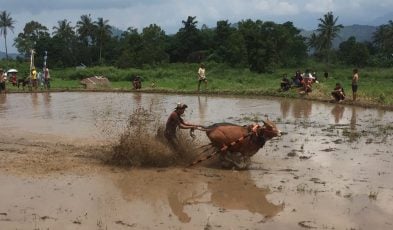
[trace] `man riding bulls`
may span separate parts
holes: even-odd
[[[167,139],[169,144],[173,149],[177,150],[178,148],[178,141],[176,136],[176,132],[178,127],[181,129],[197,129],[198,127],[202,127],[201,125],[197,125],[186,123],[180,116],[184,114],[185,110],[188,106],[186,104],[178,103],[175,109],[169,116],[166,123],[166,127],[164,133],[165,138]]]

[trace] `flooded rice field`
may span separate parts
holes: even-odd
[[[275,99],[256,97],[229,97],[132,93],[74,93],[41,93],[0,95],[0,229],[345,229],[393,229],[393,131],[393,112],[301,100]],[[268,118],[274,121],[285,135],[269,141],[253,158],[249,170],[226,170],[203,163],[190,168],[174,162],[158,167],[141,164],[137,167],[123,167],[107,162],[130,122],[130,115],[141,108],[152,116],[154,121],[142,126],[136,135],[140,144],[151,151],[158,144],[148,142],[148,135],[156,132],[157,127],[164,123],[178,102],[186,103],[188,107],[184,119],[193,123],[207,125],[219,122],[248,124]],[[196,138],[190,142],[189,149],[193,151],[209,142],[204,133],[195,131]],[[181,130],[182,135],[187,136],[189,132]],[[137,144],[126,148],[139,148]]]

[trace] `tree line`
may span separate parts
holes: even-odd
[[[120,35],[113,35],[113,26],[109,25],[109,21],[100,17],[94,20],[88,15],[82,15],[74,26],[66,19],[58,21],[58,25],[53,27],[52,34],[46,26],[36,21],[31,21],[25,24],[23,31],[18,34],[14,41],[14,45],[24,58],[28,58],[32,49],[36,52],[36,64],[41,63],[46,50],[48,54],[48,64],[51,68],[76,66],[82,63],[87,66],[104,65],[109,65],[121,68],[155,66],[167,63],[203,62],[210,61],[227,64],[232,67],[248,68],[252,71],[259,72],[271,72],[278,68],[302,66],[310,57],[327,64],[340,63],[348,65],[362,67],[367,65],[388,67],[393,66],[393,22],[379,26],[373,37],[373,42],[357,42],[354,36],[341,43],[337,50],[332,49],[332,41],[338,34],[342,26],[332,12],[328,12],[319,19],[318,29],[308,39],[300,35],[301,31],[290,22],[279,24],[269,21],[246,19],[233,24],[225,20],[217,21],[216,26],[212,29],[203,24],[199,30],[197,18],[189,15],[186,20],[182,21],[182,26],[175,34],[169,35],[158,25],[152,24],[144,28],[139,32],[136,28],[130,27]],[[15,22],[7,11],[0,11],[0,33],[3,37],[8,59],[7,42],[8,31],[13,31]]]

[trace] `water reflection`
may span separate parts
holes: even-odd
[[[286,119],[288,115],[290,109],[291,103],[289,100],[281,100],[280,103],[280,110],[282,114],[283,119]]]
[[[336,124],[340,122],[340,121],[343,117],[344,112],[345,108],[344,106],[340,104],[336,104],[331,111],[331,112],[334,117],[335,122]]]
[[[45,92],[41,95],[43,95],[43,100],[46,107],[50,107],[51,97],[51,96],[50,92]]]
[[[205,123],[206,113],[208,103],[207,100],[207,96],[199,96],[198,94],[198,101],[199,117],[200,121],[202,124]]]
[[[312,112],[312,101],[306,100],[294,100],[293,103],[292,111],[294,119],[295,118],[309,118]]]
[[[141,105],[142,98],[142,94],[140,93],[136,93],[138,92],[134,93],[133,92],[133,97],[135,105],[138,107],[142,106]]]
[[[6,103],[7,94],[0,94],[0,105],[2,105]]]
[[[377,109],[379,110],[377,110],[378,116],[379,119],[383,119],[384,116],[386,112],[386,110]]]
[[[258,213],[266,217],[273,217],[278,213],[283,210],[283,204],[277,205],[270,202],[266,199],[266,196],[270,191],[267,189],[258,188],[250,178],[249,171],[242,174],[244,175],[233,176],[231,175],[223,180],[217,180],[208,184],[208,189],[211,194],[211,201],[213,205],[221,208],[235,210],[247,210],[252,213]]]
[[[359,138],[360,136],[357,132],[357,114],[356,112],[357,108],[353,107],[352,106],[352,110],[350,122],[350,133],[349,140],[352,142]]]
[[[38,99],[38,93],[36,92],[32,93],[31,94],[32,105],[35,111],[39,110],[38,109],[39,104]]]
[[[47,118],[51,118],[52,116],[51,98],[51,94],[49,92],[45,92],[41,95],[43,95],[43,99],[45,108],[45,115]]]
[[[184,172],[160,172],[153,175],[148,175],[153,173],[144,171],[141,175],[129,174],[114,182],[121,191],[124,199],[133,202],[143,201],[145,203],[154,206],[154,209],[163,208],[163,203],[167,203],[170,210],[177,217],[179,221],[184,223],[190,222],[193,215],[185,210],[193,210],[186,207],[201,204],[211,204],[210,208],[220,208],[226,210],[246,210],[253,214],[259,214],[267,218],[273,217],[283,210],[283,204],[274,204],[268,201],[266,197],[270,190],[266,189],[258,188],[252,180],[249,172],[234,173],[225,171],[207,176],[195,176],[194,173],[192,177]],[[168,175],[173,173],[177,175]]]
[[[352,107],[352,110],[350,122],[350,127],[352,132],[356,132],[356,125],[357,119],[356,108],[354,107]]]
[[[6,111],[7,107],[6,109],[7,94],[0,94],[0,115],[4,114],[3,113],[3,111]]]

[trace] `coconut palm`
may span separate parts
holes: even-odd
[[[57,36],[61,38],[66,39],[72,38],[75,34],[74,29],[70,24],[72,23],[67,20],[68,19],[63,19],[65,20],[58,21],[58,26],[54,26],[53,29],[54,30],[53,33],[54,36]]]
[[[76,26],[79,37],[82,42],[87,46],[88,46],[94,43],[94,35],[95,27],[96,27],[93,22],[89,13],[89,15],[82,15],[80,19],[81,20],[77,22]]]
[[[52,52],[57,53],[56,58],[65,66],[75,65],[75,52],[76,54],[75,48],[76,38],[74,28],[68,20],[64,19],[65,20],[58,21],[58,26],[53,27],[53,36],[52,38],[53,48]],[[52,58],[54,62],[57,59]]]
[[[309,38],[307,40],[307,45],[310,47],[314,48],[314,49],[319,51],[321,48],[319,42],[319,38],[318,36],[314,31]]]
[[[393,54],[393,21],[389,20],[388,24],[385,24],[378,27],[376,31],[373,35],[373,41],[376,46],[382,53],[386,54],[390,55],[389,56]]]
[[[339,32],[343,27],[341,24],[336,25],[337,21],[338,21],[338,17],[334,18],[333,13],[331,12],[326,13],[323,18],[319,18],[320,24],[319,22],[317,30],[318,34],[318,41],[317,43],[319,46],[320,51],[325,52],[326,52],[327,61],[329,64],[329,54],[332,47],[332,43],[334,38],[337,37]]]
[[[4,11],[1,11],[0,14],[0,34],[3,35],[5,44],[6,58],[8,61],[8,56],[7,41],[7,37],[8,31],[9,29],[12,33],[13,31],[15,22],[8,12]]]
[[[99,62],[102,63],[102,48],[106,40],[108,40],[109,37],[112,33],[111,28],[113,28],[109,25],[108,24],[109,20],[105,20],[101,17],[97,19],[97,20],[95,23],[96,27],[96,31],[97,41],[99,45]]]

